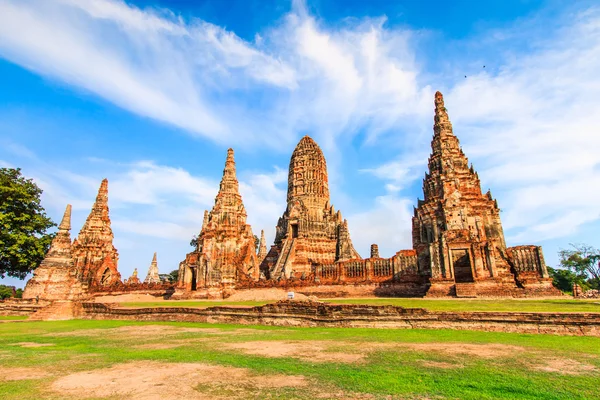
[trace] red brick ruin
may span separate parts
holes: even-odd
[[[423,181],[423,200],[419,200],[412,220],[413,249],[399,251],[390,258],[380,258],[377,244],[371,245],[370,258],[362,259],[351,242],[348,223],[330,202],[327,167],[323,153],[315,141],[306,135],[300,141],[291,156],[288,179],[287,206],[277,224],[274,243],[268,251],[263,230],[257,247],[239,190],[233,149],[228,150],[222,178],[212,211],[206,211],[195,249],[181,262],[174,297],[219,298],[238,290],[250,290],[258,288],[291,288],[303,293],[330,296],[356,295],[452,297],[510,297],[555,296],[561,293],[552,286],[540,247],[534,245],[506,247],[498,206],[490,192],[482,193],[478,174],[468,162],[453,131],[441,92],[435,94],[434,132],[427,172]],[[159,281],[156,254],[143,284],[135,274],[124,285],[117,269],[118,253],[114,247],[108,207],[108,181],[104,179],[92,210],[76,240],[70,244],[70,210],[69,206],[50,250],[26,288],[24,297],[73,298],[88,290],[99,291],[139,290],[170,286]]]

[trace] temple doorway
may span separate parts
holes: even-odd
[[[468,282],[473,282],[473,275],[470,260],[469,253],[467,249],[459,249],[457,250],[452,250],[452,259],[453,263],[454,273],[455,282],[459,283]]]
[[[298,236],[298,226],[297,224],[293,224],[291,225],[292,229],[292,238],[297,238]]]
[[[191,268],[192,276],[191,285],[191,289],[192,291],[196,291],[197,289],[197,269],[195,268]]]

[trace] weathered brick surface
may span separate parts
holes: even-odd
[[[106,287],[121,282],[121,276],[117,268],[118,260],[118,253],[113,244],[114,236],[111,227],[108,204],[108,179],[103,179],[94,204],[91,211],[77,237],[72,244],[73,256],[80,280],[85,284],[91,287],[96,286]]]
[[[79,299],[84,295],[84,291],[78,277],[78,272],[74,264],[72,253],[70,234],[71,224],[71,205],[67,205],[64,215],[58,229],[57,234],[53,240],[50,248],[44,259],[38,268],[34,271],[34,275],[27,283],[23,295],[23,299],[52,300],[68,300]]]
[[[289,166],[287,201],[287,207],[277,224],[275,242],[260,266],[265,276],[274,280],[296,277],[306,277],[313,273],[313,266],[361,258],[353,246],[350,238],[347,221],[342,218],[342,214],[330,204],[330,198],[326,160],[320,148],[312,138],[305,136],[300,141],[292,154]]]
[[[250,225],[246,223],[247,215],[239,190],[239,184],[237,180],[233,149],[229,149],[218,194],[215,199],[215,204],[210,213],[205,211],[203,225],[197,240],[197,247],[193,252],[189,253],[179,267],[178,289],[182,292],[187,292],[207,287],[220,286],[231,286],[241,279],[258,280],[260,271],[255,246],[255,239]]]

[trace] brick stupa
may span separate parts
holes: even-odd
[[[23,299],[58,300],[75,300],[80,298],[83,294],[82,286],[78,278],[72,255],[72,250],[70,234],[71,224],[71,205],[67,205],[64,215],[58,229],[58,231],[52,242],[49,250],[39,267],[34,271],[34,275],[27,283],[23,295]]]
[[[187,255],[184,261],[180,263],[178,283],[178,287],[187,291],[206,287],[231,286],[240,280],[257,280],[259,276],[258,264],[254,237],[251,227],[246,222],[247,214],[239,190],[233,149],[228,149],[223,175],[213,209],[209,212],[205,212],[202,229],[197,239],[196,249]]]
[[[277,224],[275,242],[261,266],[262,271],[272,279],[308,276],[313,273],[313,266],[360,258],[353,246],[349,235],[347,222],[343,219],[340,211],[336,212],[330,201],[326,160],[320,148],[312,138],[305,136],[300,141],[292,154],[289,166],[287,201],[287,208]]]
[[[109,215],[108,200],[108,179],[103,179],[96,200],[88,217],[78,236],[73,243],[72,249],[74,261],[79,273],[80,278],[83,283],[92,286],[111,286],[121,281],[121,276],[117,268],[118,258],[118,253],[113,244],[113,234]]]

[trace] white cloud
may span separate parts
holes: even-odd
[[[347,216],[351,236],[354,246],[362,257],[369,257],[370,244],[378,244],[381,257],[391,257],[399,250],[412,248],[412,238],[411,227],[412,209],[413,203],[409,200],[392,194],[376,197],[374,207],[366,211]]]
[[[365,19],[341,29],[329,29],[307,12],[302,2],[297,2],[278,26],[261,33],[254,43],[242,40],[235,33],[198,19],[184,20],[167,10],[141,9],[118,0],[63,0],[48,2],[29,0],[0,0],[0,55],[29,69],[97,95],[135,113],[174,125],[187,131],[222,143],[283,147],[295,141],[299,133],[316,133],[324,147],[333,147],[333,139],[341,134],[352,135],[366,126],[373,138],[393,127],[401,117],[424,111],[423,97],[432,91],[428,88],[420,88],[417,83],[418,72],[410,46],[411,32],[384,28],[385,19]],[[270,140],[275,135],[282,140]]]

